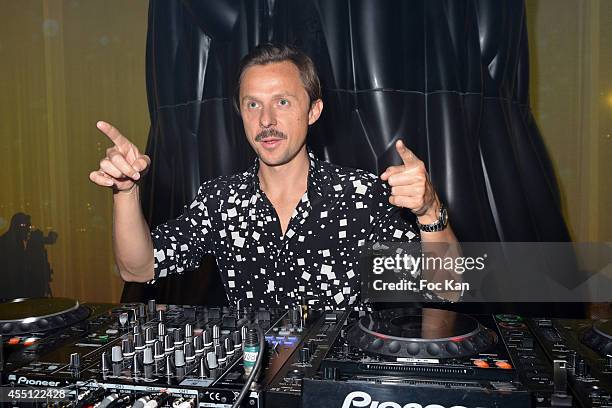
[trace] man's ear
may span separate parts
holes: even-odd
[[[311,106],[309,111],[309,115],[308,124],[311,125],[313,124],[317,121],[320,116],[323,109],[323,102],[321,99],[317,99],[317,100],[311,103]]]

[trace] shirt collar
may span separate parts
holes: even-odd
[[[325,191],[328,186],[331,188],[330,180],[325,180],[333,175],[327,175],[320,160],[316,158],[310,149],[308,148],[309,167],[307,185],[308,196],[311,201],[317,201],[325,196]],[[258,176],[257,177],[260,161],[256,156],[253,166],[247,170],[247,177],[250,181],[256,193],[260,193],[261,189]]]

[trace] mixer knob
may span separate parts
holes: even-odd
[[[185,343],[183,347],[185,358],[188,362],[191,362],[195,360],[195,353],[194,348],[192,343]]]
[[[111,364],[108,352],[103,352],[101,356],[101,370],[104,371],[108,371],[110,368]]]
[[[210,351],[209,353],[208,351],[206,358],[209,369],[216,369],[218,366],[217,359],[216,355],[214,351]]]
[[[234,345],[235,348],[240,348],[242,345],[242,338],[241,331],[239,330],[233,331],[232,338]]]
[[[113,363],[121,363],[123,360],[122,347],[117,345],[118,346],[113,346],[111,350],[112,360]]]
[[[135,348],[137,351],[141,351],[144,350],[145,346],[144,339],[142,335],[143,334],[137,333],[135,334],[134,335],[134,342]]]
[[[193,336],[193,329],[191,324],[187,323],[185,326],[185,338],[188,339],[192,338]]]
[[[220,344],[216,346],[215,347],[215,353],[217,358],[218,364],[223,365],[226,361],[226,353],[224,345]]]
[[[158,360],[163,358],[165,355],[164,345],[160,342],[156,340],[154,344],[153,342],[154,355],[154,359]]]
[[[215,324],[212,329],[212,336],[213,342],[214,344],[218,344],[219,339],[220,335],[220,330],[219,326]]]
[[[135,350],[134,351],[134,346],[132,340],[128,338],[129,339],[126,339],[122,340],[122,352],[124,356],[129,357],[134,354]]]
[[[146,365],[152,364],[154,362],[153,351],[151,347],[152,346],[147,346],[144,350],[143,359],[143,363]]]
[[[141,330],[141,328],[139,324],[137,322],[132,328],[132,333],[135,334],[139,334]]]
[[[80,354],[78,353],[71,353],[70,356],[70,362],[69,364],[71,369],[76,370],[78,370],[79,369],[81,364],[80,359]]]
[[[174,344],[173,340],[170,335],[165,335],[163,339],[164,339],[164,348],[166,353],[171,353],[173,350],[174,352]]]
[[[165,336],[166,334],[166,328],[164,323],[163,322],[159,322],[157,328],[157,336],[160,337]]]
[[[174,374],[174,365],[173,360],[171,356],[166,356],[165,367],[165,372],[166,376],[173,376]]]
[[[160,309],[160,310],[157,311],[157,318],[159,322],[164,322],[165,320],[165,316],[164,311]]]
[[[226,353],[228,357],[229,358],[233,357],[234,353],[234,344],[232,339],[228,337],[227,336],[224,340],[223,344],[225,348]]]
[[[141,319],[145,319],[146,317],[146,312],[145,305],[143,304],[139,304],[138,307],[138,318]]]
[[[194,337],[193,342],[195,350],[195,351],[197,354],[201,354],[204,350],[203,334],[197,335],[199,336]]]
[[[148,308],[147,313],[148,311],[148,315],[152,318],[155,317],[156,311],[156,300],[154,299],[150,299],[147,304]]]
[[[175,360],[175,366],[178,367],[184,367],[185,365],[185,355],[183,350],[181,349],[176,349],[175,352],[174,356]]]
[[[129,315],[130,323],[136,323],[138,319],[138,309],[137,307],[133,307],[129,309]]]
[[[147,344],[151,344],[155,342],[155,336],[154,329],[151,327],[147,327],[145,330],[145,343]]]
[[[301,363],[308,363],[310,360],[310,350],[306,347],[304,347],[300,349],[299,355],[299,359]]]
[[[244,342],[247,337],[248,329],[249,328],[245,325],[246,326],[242,326],[240,330],[241,336],[241,343]]]
[[[135,374],[140,373],[142,370],[142,362],[138,353],[137,353],[133,355],[132,362],[132,373]]]
[[[198,373],[200,378],[206,378],[209,376],[209,372],[208,368],[206,364],[206,358],[201,358],[199,361],[199,366]]]
[[[175,347],[181,346],[184,342],[182,331],[180,328],[178,328],[173,331],[173,334]]]
[[[203,343],[205,348],[212,348],[213,343],[212,336],[212,332],[210,328],[207,328],[203,333]]]
[[[128,313],[122,312],[119,316],[119,323],[121,328],[126,328],[129,318]]]

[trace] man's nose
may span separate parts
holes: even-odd
[[[275,115],[272,109],[267,107],[262,109],[260,117],[260,126],[263,128],[267,128],[276,125],[276,120]]]

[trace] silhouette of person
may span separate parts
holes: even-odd
[[[43,297],[51,295],[49,284],[52,272],[47,256],[45,245],[50,245],[55,243],[57,239],[57,233],[52,231],[45,237],[42,231],[37,229],[32,231],[31,216],[20,212],[13,215],[9,228],[0,238],[0,274],[2,282],[0,286],[0,299],[9,299],[25,297]]]

